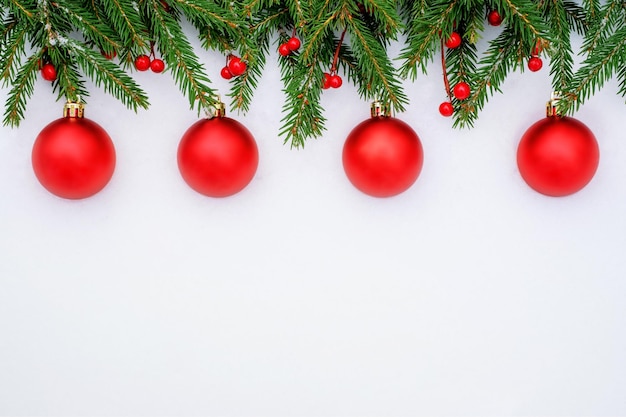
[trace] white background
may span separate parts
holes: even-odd
[[[500,93],[491,99],[473,130],[455,130],[436,110],[444,96],[440,67],[434,62],[428,76],[405,84],[412,104],[398,117],[413,126],[422,140],[425,158],[422,174],[412,188],[397,197],[379,200],[360,193],[347,181],[341,165],[342,145],[350,130],[369,115],[369,103],[361,100],[351,84],[323,93],[328,129],[323,138],[309,141],[304,150],[291,150],[277,135],[281,119],[282,95],[275,52],[267,67],[248,115],[228,114],[245,124],[257,139],[261,160],[255,179],[242,193],[221,200],[195,194],[181,179],[175,162],[178,143],[185,130],[198,119],[167,74],[140,73],[135,77],[151,95],[151,109],[135,114],[93,87],[86,115],[107,129],[115,143],[118,161],[113,179],[101,193],[82,201],[67,201],[49,194],[36,180],[30,164],[31,147],[39,131],[62,113],[48,83],[40,79],[23,124],[18,129],[0,128],[0,415],[247,415],[251,416],[408,415],[626,415],[626,153],[624,104],[613,81],[575,115],[595,132],[601,151],[601,164],[593,181],[583,191],[566,198],[549,198],[532,191],[520,178],[515,161],[516,145],[527,127],[544,116],[544,105],[550,94],[549,68],[510,76]],[[224,58],[217,53],[199,52],[216,87],[225,95],[228,85],[218,77]]]

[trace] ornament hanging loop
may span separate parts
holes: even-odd
[[[371,106],[371,117],[389,117],[391,116],[391,112],[390,107],[388,104],[378,101],[374,101]]]
[[[561,116],[558,112],[557,110],[558,104],[561,99],[560,94],[559,92],[552,92],[551,95],[550,101],[547,102],[546,107],[546,116],[549,117],[557,117]]]
[[[76,101],[68,100],[65,104],[63,110],[63,117],[68,118],[84,118],[84,105],[79,96]]]
[[[221,97],[218,96],[218,100],[216,102],[212,107],[211,110],[207,110],[207,118],[210,119],[218,117],[224,117],[226,114],[226,108],[225,104],[221,101]]]

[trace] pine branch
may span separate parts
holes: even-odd
[[[139,107],[148,109],[149,103],[146,95],[135,81],[110,61],[104,58],[101,54],[89,49],[84,48],[77,41],[69,40],[66,46],[78,65],[85,74],[93,80],[97,87],[102,86],[105,92],[111,94],[129,108],[137,111]]]
[[[359,86],[359,93],[362,98],[380,100],[393,106],[396,111],[403,111],[408,99],[404,93],[398,76],[382,44],[368,31],[360,20],[354,18],[352,14],[347,14],[348,29],[352,40],[351,45],[357,64],[357,71],[364,80]]]
[[[428,8],[422,9],[423,4],[419,2],[414,3],[411,13],[413,20],[408,23],[406,28],[407,44],[401,52],[399,59],[404,61],[401,67],[400,73],[402,77],[410,76],[411,80],[415,80],[417,76],[417,67],[420,66],[422,73],[426,73],[428,63],[432,61],[437,49],[441,37],[448,38],[452,31],[455,12],[458,5],[459,1],[445,1],[439,0],[431,2]]]
[[[552,77],[552,82],[553,90],[559,92],[567,90],[570,84],[574,74],[573,65],[574,67],[573,54],[570,39],[570,26],[568,20],[568,13],[564,6],[563,2],[556,0],[551,0],[546,8],[545,13],[549,18],[551,29],[553,37],[550,49],[550,74]]]
[[[145,0],[145,10],[149,23],[149,27],[154,34],[156,43],[161,53],[169,65],[169,69],[175,81],[183,93],[187,95],[191,108],[196,107],[199,115],[202,110],[209,111],[214,107],[217,101],[216,93],[209,87],[210,79],[205,75],[203,66],[193,51],[192,47],[177,21],[165,10],[159,0]]]
[[[564,99],[559,101],[559,108],[562,112],[567,113],[576,110],[597,91],[603,88],[604,84],[613,77],[614,74],[619,71],[620,80],[623,80],[622,72],[626,59],[626,24],[590,53],[574,76],[572,83],[572,88],[565,94]],[[622,86],[620,92],[622,95],[624,90]]]
[[[28,100],[30,99],[34,91],[34,87],[39,67],[40,55],[33,55],[27,61],[19,70],[12,82],[12,87],[5,103],[5,110],[3,124],[15,127],[19,126],[21,120],[23,120]]]
[[[307,67],[297,66],[289,79],[285,90],[286,94],[286,100],[282,110],[285,115],[281,120],[282,126],[279,136],[284,136],[284,143],[289,143],[296,148],[303,147],[307,138],[319,137],[325,129],[321,106],[319,104],[323,79],[323,70],[318,66],[312,65]]]
[[[476,83],[475,75],[477,72],[477,64],[478,58],[475,44],[468,42],[463,42],[460,47],[448,51],[446,55],[447,69],[451,85],[455,85],[461,82],[467,82],[473,90]],[[454,125],[463,127],[470,126],[471,119],[468,115],[477,111],[472,102],[453,98],[453,105],[460,110],[454,114],[456,114]]]
[[[22,58],[25,54],[25,45],[30,27],[26,20],[18,21],[12,16],[4,22],[0,42],[0,77],[5,87],[10,84],[16,73]]]
[[[519,58],[518,37],[510,27],[504,30],[497,38],[492,41],[480,62],[474,78],[472,92],[469,98],[465,100],[464,105],[459,107],[460,114],[457,117],[458,125],[462,127],[472,127],[474,123],[490,96],[497,92],[501,92],[500,88],[509,73],[517,68],[520,63]]]

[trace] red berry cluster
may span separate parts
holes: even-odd
[[[114,50],[107,52],[103,50],[101,50],[101,55],[107,59],[107,60],[111,60],[115,58],[117,55],[116,51]]]
[[[158,58],[152,59],[147,55],[139,55],[135,60],[135,68],[140,71],[146,71],[149,69],[156,73],[160,73],[164,71],[165,67],[164,61]]]
[[[238,57],[234,55],[229,55],[227,59],[227,64],[222,68],[221,73],[222,78],[226,79],[230,79],[234,76],[239,76],[245,73],[247,69],[247,64]]]
[[[342,78],[337,74],[333,72],[331,73],[324,73],[324,79],[322,88],[324,89],[335,88],[339,88],[342,86],[343,82]]]
[[[279,46],[278,51],[280,55],[285,57],[296,51],[300,48],[301,44],[300,40],[297,37],[293,36],[295,37],[291,37],[288,41],[284,43]]]
[[[442,65],[444,72],[444,82],[447,94],[451,101],[452,94],[457,100],[466,100],[471,94],[471,90],[469,84],[463,81],[455,85],[451,93],[446,70],[444,50],[442,45]],[[444,43],[442,39],[442,42],[447,48],[452,49],[459,47],[462,42],[462,37],[456,32],[452,32],[449,38]],[[439,111],[442,116],[449,117],[454,113],[454,107],[450,100],[440,103]]]
[[[452,91],[452,93],[456,99],[461,101],[467,99],[471,94],[471,89],[468,83],[464,82],[460,82],[456,84]],[[439,107],[439,111],[442,116],[447,117],[453,116],[454,108],[450,101],[446,101],[441,103]]]

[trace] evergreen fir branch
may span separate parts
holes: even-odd
[[[148,44],[146,37],[148,33],[148,29],[143,22],[135,1],[130,2],[123,0],[97,0],[100,6],[106,12],[107,20],[123,44],[126,48],[120,53],[120,61],[126,68],[134,61],[134,57],[147,48]]]
[[[10,85],[16,73],[22,58],[25,54],[25,45],[28,32],[31,28],[27,21],[19,21],[11,19],[7,21],[3,28],[2,37],[0,43],[0,79],[2,79],[2,86]]]
[[[364,79],[364,83],[358,86],[361,97],[365,99],[373,99],[380,100],[391,105],[397,111],[403,111],[408,99],[402,90],[398,75],[389,58],[383,46],[366,28],[360,20],[356,19],[350,13],[347,18],[348,24],[348,30],[351,36],[351,47],[358,65],[357,70]]]
[[[196,26],[205,29],[207,28],[213,31],[217,30],[234,35],[238,33],[244,25],[242,21],[240,22],[238,17],[227,9],[221,7],[213,1],[203,0],[169,0],[180,9],[187,19],[197,22]]]
[[[202,110],[209,111],[215,106],[217,99],[215,92],[209,87],[210,79],[205,74],[204,68],[195,54],[192,47],[177,21],[165,11],[159,0],[145,0],[147,15],[150,19],[150,28],[155,36],[155,40],[163,57],[169,65],[169,70],[182,92],[186,94],[189,100],[190,108],[196,107],[199,115]]]
[[[12,87],[5,103],[5,110],[3,124],[15,127],[19,125],[24,116],[28,100],[30,99],[34,91],[34,85],[38,74],[40,55],[32,55],[19,70],[12,82]]]
[[[292,148],[300,148],[304,146],[306,139],[319,137],[325,129],[322,109],[320,104],[321,86],[323,82],[323,70],[317,65],[297,66],[289,79],[285,90],[286,100],[282,110],[285,115],[281,120],[282,127],[279,134],[284,137],[284,143],[289,142]],[[287,78],[283,74],[283,79]]]
[[[550,48],[550,74],[552,78],[553,91],[566,91],[570,84],[574,74],[573,52],[571,47],[570,36],[570,28],[568,20],[568,15],[563,2],[557,1],[553,1],[547,4],[546,12],[551,28],[550,32],[554,35],[552,41]]]
[[[65,14],[67,19],[73,24],[75,28],[80,29],[85,38],[94,42],[101,48],[108,50],[120,50],[122,45],[117,39],[114,39],[115,34],[111,31],[109,27],[102,23],[99,19],[95,18],[89,10],[83,8],[77,4],[68,5],[63,1],[57,0],[52,6],[62,9],[63,14]]]
[[[247,71],[240,76],[233,78],[231,83],[232,87],[228,96],[232,98],[231,106],[240,111],[247,112],[253,97],[254,92],[258,85],[258,81],[262,74],[266,61],[266,56],[269,51],[269,39],[262,39],[254,50],[254,53],[249,50],[243,56],[247,58]]]
[[[116,65],[104,58],[101,54],[83,46],[72,40],[68,42],[66,46],[76,62],[81,69],[87,76],[93,80],[97,87],[103,87],[104,91],[112,95],[119,100],[126,106],[132,110],[137,111],[139,107],[144,108],[149,108],[148,98],[136,82]]]
[[[563,1],[562,6],[566,14],[566,18],[569,26],[575,30],[577,34],[582,35],[586,33],[589,28],[590,24],[588,20],[587,14],[583,8],[575,2],[569,1]]]
[[[311,22],[311,26],[308,31],[307,41],[303,46],[300,56],[303,63],[310,64],[315,64],[319,55],[319,51],[324,44],[325,40],[329,39],[329,35],[336,23],[336,19],[339,13],[337,10],[330,12],[326,12],[321,18]],[[330,48],[334,48],[334,46],[330,46]]]
[[[49,49],[48,53],[57,70],[57,78],[53,85],[54,90],[58,92],[57,100],[62,100],[81,101],[86,102],[85,98],[90,95],[81,76],[78,66],[74,59],[74,56],[67,47],[70,41],[61,37],[61,46]]]
[[[536,2],[525,0],[495,0],[496,6],[498,10],[502,10],[510,25],[514,29],[516,33],[520,33],[523,39],[536,39],[544,37],[548,32],[548,25],[543,21],[539,8],[542,2]]]
[[[465,82],[469,84],[472,90],[478,81],[476,77],[478,60],[476,47],[474,43],[464,42],[459,47],[446,51],[446,57],[447,71],[449,75],[450,84],[453,86],[461,82]],[[459,126],[464,127],[471,126],[471,118],[466,115],[477,112],[472,101],[453,99],[453,105],[460,110],[456,114],[453,126]]]
[[[375,18],[376,24],[380,29],[381,33],[384,33],[386,38],[390,38],[395,39],[396,34],[400,29],[402,20],[398,12],[395,1],[385,0],[363,0],[362,4],[367,13]]]
[[[626,65],[621,64],[623,65],[619,68],[617,75],[617,79],[620,87],[617,93],[623,97],[626,97]],[[624,62],[626,57],[626,51],[625,49],[622,53],[623,55],[622,62]]]
[[[258,13],[257,16],[261,16],[251,25],[250,31],[253,33],[263,34],[267,34],[271,31],[277,29],[282,25],[285,25],[289,16],[288,13],[288,9],[282,7],[280,8],[273,8],[266,11],[266,13]]]
[[[35,19],[38,11],[38,6],[36,0],[24,1],[26,0],[5,0],[3,6],[15,14],[18,20],[24,19],[29,20]]]
[[[496,92],[501,92],[500,88],[509,72],[515,69],[519,65],[518,44],[517,36],[511,28],[507,27],[497,38],[492,41],[480,62],[474,78],[472,92],[469,98],[465,100],[464,105],[459,107],[460,112],[457,117],[459,127],[471,127],[474,123],[487,101],[488,97]]]
[[[294,27],[298,27],[304,24],[308,20],[307,15],[303,6],[301,0],[286,0],[285,2],[288,9],[290,15],[293,20]]]
[[[593,2],[589,1],[587,6],[588,14],[591,16],[595,15],[598,18],[593,19],[593,23],[586,35],[584,41],[582,48],[585,52],[590,53],[600,45],[606,42],[607,38],[614,32],[615,28],[624,22],[623,4],[622,0],[611,0],[602,7],[598,6],[597,2]]]
[[[432,61],[435,53],[438,49],[439,40],[443,37],[449,36],[452,31],[452,25],[459,1],[446,1],[438,0],[430,3],[428,7],[422,15],[421,3],[415,2],[412,10],[413,20],[406,25],[407,45],[402,49],[399,59],[403,61],[400,71],[402,77],[410,76],[411,80],[415,80],[417,76],[417,68],[419,64],[423,74],[427,72],[427,64]]]
[[[559,109],[564,114],[576,110],[597,91],[603,88],[604,84],[613,77],[615,73],[622,70],[626,61],[626,25],[618,30],[601,45],[596,48],[589,54],[576,73],[571,84],[572,86],[563,97],[564,99],[559,101]]]

